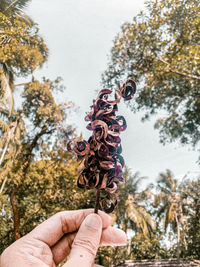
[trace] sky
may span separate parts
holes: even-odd
[[[101,74],[105,71],[107,66],[109,53],[115,37],[120,30],[120,26],[125,22],[130,22],[144,7],[144,0],[51,0],[33,0],[27,9],[27,12],[39,26],[41,35],[43,36],[49,49],[49,59],[42,69],[36,71],[34,75],[38,78],[43,76],[54,79],[58,76],[63,77],[63,84],[67,87],[59,101],[73,101],[77,109],[76,113],[72,113],[66,123],[72,123],[77,129],[77,133],[82,133],[85,140],[92,134],[86,128],[87,123],[84,121],[85,113],[89,111],[93,100],[100,89]],[[141,176],[148,177],[147,182],[154,182],[157,178],[159,173],[169,169],[174,173],[175,177],[181,179],[186,175],[189,177],[196,177],[200,172],[199,168],[196,162],[199,154],[190,147],[184,147],[177,143],[163,145],[159,143],[159,133],[153,127],[156,118],[144,123],[141,122],[142,113],[133,114],[124,103],[120,103],[118,114],[123,115],[126,119],[127,123],[127,127],[126,131],[121,133],[122,145],[123,150],[122,154],[128,167],[130,167],[133,173],[139,172]]]

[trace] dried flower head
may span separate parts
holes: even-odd
[[[119,184],[123,183],[122,170],[124,166],[124,160],[121,155],[122,149],[121,145],[120,132],[125,130],[127,126],[124,117],[115,114],[118,109],[117,105],[123,97],[125,101],[132,99],[136,91],[136,83],[132,80],[128,80],[125,82],[119,84],[119,89],[115,90],[115,100],[109,100],[108,98],[112,91],[108,89],[104,89],[100,91],[96,99],[91,107],[91,111],[86,115],[85,120],[89,122],[87,129],[92,131],[92,135],[88,141],[70,141],[67,146],[69,151],[73,151],[78,155],[78,159],[84,160],[84,168],[78,178],[77,183],[78,187],[90,189],[95,188],[97,189],[97,195],[95,211],[97,213],[99,204],[104,211],[108,213],[113,211],[117,203],[117,198],[116,191]]]

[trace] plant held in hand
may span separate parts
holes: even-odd
[[[112,212],[117,204],[117,198],[116,191],[120,183],[123,183],[122,170],[124,166],[124,160],[121,155],[122,149],[121,145],[120,132],[125,130],[127,126],[124,117],[115,114],[118,109],[117,105],[123,97],[125,101],[132,99],[136,91],[136,85],[134,81],[130,79],[123,83],[119,83],[119,89],[115,90],[115,100],[109,100],[108,98],[112,91],[108,89],[104,89],[100,91],[96,99],[91,107],[91,111],[87,113],[85,120],[89,122],[87,129],[92,131],[92,135],[88,141],[75,141],[75,140],[68,142],[67,148],[70,152],[74,151],[77,155],[79,160],[84,160],[84,168],[80,174],[77,181],[77,187],[91,189],[96,188],[97,190],[95,209],[95,213],[98,213],[99,204],[103,210],[108,213]]]

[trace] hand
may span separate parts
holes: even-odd
[[[66,211],[57,213],[53,216],[39,225],[35,229],[25,236],[16,241],[3,252],[0,259],[0,266],[3,267],[54,267],[65,259],[69,255],[68,261],[64,265],[64,267],[74,266],[75,267],[85,267],[98,266],[93,264],[99,245],[125,245],[126,241],[126,235],[122,230],[114,228],[110,226],[111,221],[111,217],[101,211],[99,211],[98,215],[93,213],[93,209],[87,209],[89,210]]]

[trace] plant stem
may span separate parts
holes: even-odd
[[[98,214],[99,205],[100,195],[100,189],[98,189],[96,195],[95,208],[94,213]]]

